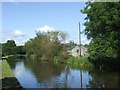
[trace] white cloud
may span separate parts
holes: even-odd
[[[18,38],[14,39],[14,40],[17,46],[18,45],[19,46],[20,45],[24,45],[24,43],[28,40],[26,39],[21,38],[23,39],[21,39]]]
[[[24,36],[25,35],[22,31],[18,30],[14,30],[16,31],[12,34],[15,36]]]
[[[10,37],[16,36],[17,37],[21,36],[25,36],[25,33],[20,30],[14,30],[16,31],[8,30],[3,30],[2,33],[3,37],[8,36],[12,36]]]
[[[45,26],[37,29],[36,32],[43,32],[41,33],[46,32],[44,33],[54,31],[58,30],[52,27],[50,27],[46,25]]]
[[[28,39],[28,37],[26,37],[25,33],[20,30],[14,30],[16,31],[8,30],[3,30],[2,33],[2,37],[1,35],[2,40],[0,41],[1,43],[5,43],[9,40],[14,40],[17,45],[24,45],[24,44]]]

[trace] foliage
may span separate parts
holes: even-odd
[[[8,40],[7,42],[2,44],[2,55],[7,56],[5,55],[10,55],[15,54],[15,51],[14,53],[16,45],[14,40]]]
[[[2,44],[2,56],[6,56],[18,54],[25,54],[25,51],[23,51],[23,46],[16,46],[15,41],[13,40],[8,40],[7,42]]]
[[[88,39],[91,39],[91,42],[89,46],[89,52],[92,57],[107,57],[116,58],[120,55],[118,55],[119,51],[119,47],[118,46],[120,43],[119,39],[120,39],[119,35],[120,35],[119,29],[120,27],[120,20],[119,16],[120,10],[119,11],[120,7],[120,3],[118,2],[101,2],[103,3],[99,2],[94,2],[92,3],[90,2],[85,3],[88,5],[83,9],[85,10],[80,10],[83,12],[81,13],[87,14],[87,17],[85,19],[86,21],[84,25],[86,26],[85,33],[87,35]]]
[[[54,60],[54,63],[55,65],[59,65],[61,61],[62,63],[63,59],[59,58],[61,57],[55,56],[53,60]],[[64,61],[65,63],[65,60]]]
[[[97,59],[91,58],[93,59],[89,58],[89,60],[93,65],[94,63],[95,69],[97,69],[109,71],[113,71],[111,70],[118,71],[120,70],[119,64],[120,62],[120,60],[116,58],[111,58],[104,57],[100,58],[95,58]]]
[[[15,49],[15,54],[26,54],[26,53],[23,49],[24,46],[16,46]]]
[[[83,46],[87,48],[87,47],[90,45],[86,44]]]
[[[92,63],[90,63],[88,59],[86,58],[88,57],[84,57],[80,56],[82,57],[70,57],[67,62],[69,64],[67,65],[72,65],[74,67],[78,67],[84,69],[92,69],[94,67]]]
[[[67,63],[67,61],[70,56],[67,52],[63,51],[60,53],[59,54],[59,55],[54,57],[54,63],[56,64],[63,63]]]
[[[65,34],[62,32],[58,31],[54,32],[56,31],[52,32],[43,33],[39,32],[35,34],[38,35],[33,39],[31,39],[27,42],[25,44],[24,49],[26,52],[28,56],[35,55],[35,57],[39,57],[43,60],[53,59],[54,57],[59,55],[63,50],[61,43],[61,40],[62,42],[65,38]]]

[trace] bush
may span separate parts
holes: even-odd
[[[41,58],[41,60],[49,61],[48,60],[48,59],[44,54]]]
[[[82,68],[87,69],[92,69],[93,68],[93,64],[92,64],[89,62],[87,57],[70,57],[67,61],[68,65],[72,65],[73,66]]]
[[[62,59],[68,59],[69,58],[69,54],[67,52],[63,51],[59,54],[59,57]]]

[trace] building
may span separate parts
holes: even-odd
[[[76,57],[80,55],[80,47],[78,46],[76,46],[76,47],[69,51],[68,51],[70,55],[75,56]],[[87,57],[88,56],[87,49],[86,47],[82,46],[81,45],[81,56],[83,56]]]

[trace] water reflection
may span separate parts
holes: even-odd
[[[106,72],[100,71],[102,72],[98,71],[89,71],[89,73],[91,76],[92,77],[89,81],[89,85],[86,85],[90,88],[118,88],[118,73],[114,72]]]
[[[52,62],[48,61],[30,60],[25,59],[21,58],[23,59],[17,58],[19,59],[14,58],[14,59],[8,61],[13,71],[15,76],[16,76],[20,83],[24,88],[82,88],[117,88],[118,86],[118,73],[116,72],[111,72],[93,71],[88,71],[76,70],[69,67],[63,64],[57,65],[56,65]]]
[[[52,62],[44,61],[30,60],[32,61],[26,60],[24,62],[25,68],[29,69],[35,74],[39,81],[40,78],[44,79],[48,79],[53,76],[59,76],[62,71],[63,71],[65,66],[62,65],[58,66],[54,65]]]
[[[32,73],[34,73],[35,76],[38,84],[39,86],[50,87],[61,87],[59,83],[60,80],[61,84],[66,81],[64,80],[66,79],[59,79],[62,72],[63,73],[66,71],[65,66],[66,65],[58,65],[60,66],[53,64],[53,62],[44,61],[30,60],[32,61],[26,60],[25,59],[24,64],[25,68],[29,69]],[[67,73],[69,70],[66,72],[66,76],[67,74]],[[66,85],[65,85],[66,87],[68,86]],[[63,80],[65,81],[62,81]]]

